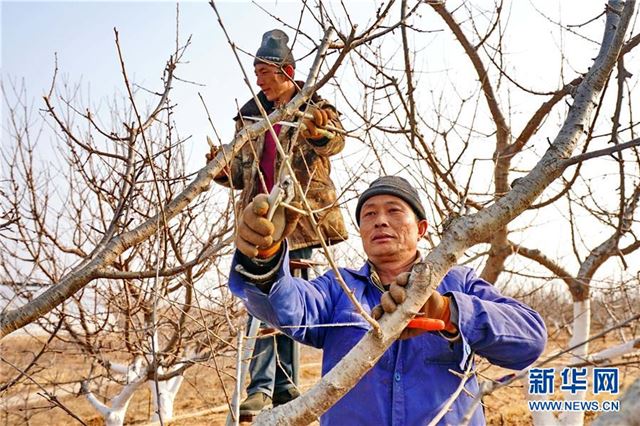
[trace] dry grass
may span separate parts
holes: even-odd
[[[57,341],[40,360],[39,365],[30,375],[33,380],[23,380],[0,396],[0,425],[18,425],[27,424],[35,426],[72,424],[78,423],[61,409],[40,396],[44,389],[57,397],[59,401],[90,425],[103,425],[102,418],[79,392],[79,382],[86,377],[90,369],[90,360],[71,346]],[[188,370],[174,406],[174,413],[177,420],[168,424],[174,425],[223,424],[227,414],[225,391],[230,399],[233,389],[235,360],[227,357],[218,357],[206,363],[197,365]],[[8,336],[0,342],[0,352],[7,361],[17,366],[25,366],[42,345],[43,340],[26,336]],[[127,412],[126,424],[147,424],[152,408],[151,394],[147,386],[140,388],[133,397]],[[320,376],[320,360],[321,352],[312,348],[303,347],[301,353],[303,365],[300,376],[305,390]],[[0,382],[5,383],[19,373],[5,363],[0,363]],[[100,389],[99,397],[112,396],[119,391],[120,385],[110,384]],[[109,359],[118,358],[110,353]]]
[[[215,361],[195,366],[188,370],[174,407],[175,420],[169,425],[223,425],[226,417],[225,389],[230,397],[233,390],[234,359],[219,357]],[[48,392],[56,395],[59,401],[90,425],[103,425],[101,417],[90,405],[83,396],[78,395],[79,381],[85,377],[90,367],[88,359],[72,347],[58,341],[51,347],[52,351],[43,356],[38,369],[33,371],[32,378]],[[69,425],[77,423],[60,408],[49,402],[41,396],[43,390],[28,380],[22,382],[0,396],[0,425]],[[524,384],[520,382],[511,386],[504,388],[485,398],[485,414],[489,425],[531,425],[531,416],[526,404]],[[25,336],[10,336],[0,341],[0,352],[4,358],[15,365],[24,366],[42,346],[36,339]],[[138,425],[147,424],[152,407],[150,391],[144,386],[135,395],[128,409],[126,423]],[[306,390],[319,378],[321,351],[303,346],[302,351],[301,387]],[[481,364],[479,370],[484,377],[496,378],[507,374],[511,371]],[[561,334],[550,338],[547,354],[554,353],[558,348],[566,344],[567,336]],[[3,384],[18,373],[3,362],[0,366],[0,380]],[[119,390],[119,386],[112,384],[101,389],[103,397],[113,395]],[[592,350],[611,345],[611,341],[601,339],[592,344]],[[638,374],[637,368],[622,378],[628,385]],[[596,413],[587,413],[587,418],[592,419]]]

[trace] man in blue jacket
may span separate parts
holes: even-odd
[[[546,343],[546,329],[539,314],[524,304],[502,295],[490,284],[482,280],[469,268],[454,267],[447,274],[422,309],[423,317],[444,320],[445,330],[436,332],[407,329],[357,385],[320,418],[323,425],[353,424],[424,425],[437,414],[460,383],[460,377],[450,371],[463,372],[475,353],[500,366],[517,370],[525,368],[538,358]],[[370,327],[356,311],[331,270],[310,282],[290,276],[286,241],[273,241],[274,225],[264,217],[269,207],[266,195],[259,195],[245,209],[238,223],[235,254],[230,280],[231,291],[242,299],[252,314],[281,329],[295,339],[323,350],[322,374],[327,373],[364,335]],[[379,317],[385,312],[392,312],[405,298],[404,288],[413,265],[421,259],[417,246],[427,229],[424,209],[416,190],[402,177],[386,176],[376,180],[359,198],[356,213],[364,250],[369,260],[359,269],[340,268],[340,273],[363,307]],[[479,389],[474,376],[440,422],[444,424],[459,424]],[[270,259],[256,260],[257,250],[280,245],[276,254]],[[484,424],[484,413],[479,407],[472,416],[471,424]],[[349,323],[349,326],[313,327],[318,325]]]

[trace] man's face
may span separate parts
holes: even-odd
[[[418,221],[416,215],[408,204],[400,198],[389,195],[378,195],[370,198],[364,203],[360,213],[360,232],[364,250],[370,260],[375,264],[387,261],[404,261],[409,262],[415,258],[418,241],[425,234],[427,227],[427,220]]]
[[[280,69],[274,65],[260,63],[254,66],[256,78],[256,82],[269,101],[273,102],[277,100],[282,100],[281,98],[287,91],[290,87],[290,79]]]

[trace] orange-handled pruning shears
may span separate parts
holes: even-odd
[[[438,319],[428,318],[415,318],[410,320],[407,326],[409,328],[417,329],[421,329],[427,331],[435,331],[444,330],[445,326],[444,321]]]

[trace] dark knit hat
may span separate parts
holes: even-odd
[[[398,197],[407,203],[412,208],[419,220],[425,220],[426,216],[424,208],[421,203],[419,195],[417,191],[408,181],[401,177],[397,176],[384,176],[373,181],[369,187],[359,197],[356,209],[356,221],[360,226],[360,213],[363,205],[371,197],[379,195],[390,195]]]
[[[263,34],[261,45],[257,51],[255,56],[254,65],[261,63],[272,63],[280,65],[284,65],[291,64],[295,69],[295,61],[291,52],[291,51],[287,45],[289,39],[286,33],[278,29],[274,29]]]

